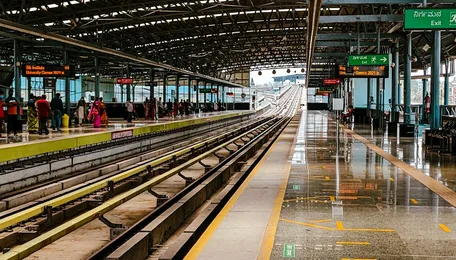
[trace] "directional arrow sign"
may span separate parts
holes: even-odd
[[[383,65],[389,65],[389,55],[387,54],[370,54],[366,55],[351,55],[349,56],[348,65],[351,66],[360,66],[365,65],[369,66],[370,65],[374,66]]]

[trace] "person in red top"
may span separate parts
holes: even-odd
[[[46,95],[42,95],[41,99],[37,101],[37,105],[39,124],[39,129],[38,131],[39,135],[45,134],[47,135],[49,134],[49,130],[47,128],[47,122],[49,117],[50,107],[49,103],[46,99]]]
[[[0,136],[1,138],[1,134],[3,130],[3,124],[5,116],[4,115],[4,111],[3,109],[4,105],[3,101],[4,97],[4,91],[2,90],[0,90]]]

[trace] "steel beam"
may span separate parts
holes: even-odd
[[[150,100],[152,101],[153,98],[155,98],[155,88],[154,84],[155,78],[155,73],[153,68],[151,68],[150,71]]]
[[[307,26],[306,59],[306,66],[307,70],[306,77],[306,84],[309,84],[309,76],[311,69],[314,52],[317,33],[318,31],[318,26],[320,18],[320,13],[322,2],[322,0],[316,0],[309,3],[308,13]]]
[[[244,88],[244,86],[198,73],[179,68],[166,64],[154,61],[112,49],[104,47],[98,45],[67,37],[54,33],[48,32],[32,27],[9,21],[4,19],[0,19],[0,27],[39,37],[46,39],[51,40],[86,49],[101,53],[102,53],[140,63],[146,65],[160,68],[182,74],[200,78],[228,85],[230,86]]]
[[[350,40],[348,39],[356,40],[358,36],[357,35],[356,33],[331,33],[321,34],[321,33],[317,35],[316,40],[319,41],[340,40]],[[384,33],[380,34],[380,39],[393,39],[403,37],[403,34],[399,33]],[[360,33],[359,35],[360,39],[377,39],[378,37],[377,33],[370,33],[366,34],[364,33]]]
[[[334,23],[355,23],[360,22],[358,23],[369,22],[403,22],[403,15],[341,15],[339,16],[321,16],[319,21],[321,24]]]
[[[441,31],[434,31],[433,36],[432,56],[431,69],[431,98],[430,125],[431,129],[439,129],[440,127],[440,75],[441,41]]]
[[[325,5],[351,5],[374,4],[378,5],[385,4],[383,5],[396,4],[422,4],[424,0],[323,0],[322,4]],[[428,0],[428,3],[433,4],[440,4],[444,3],[453,4],[455,0]],[[309,3],[310,0],[305,1]]]

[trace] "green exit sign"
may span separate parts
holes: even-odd
[[[350,55],[349,58],[348,62],[349,66],[361,66],[365,65],[368,66],[389,65],[389,55],[387,54],[369,54],[367,55]]]
[[[404,16],[404,29],[407,30],[452,30],[456,29],[456,9],[445,9],[423,8],[416,8],[412,9],[405,9]]]

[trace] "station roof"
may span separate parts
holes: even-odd
[[[132,64],[138,73],[151,66],[180,73],[184,75],[218,78],[224,73],[251,69],[256,70],[304,66],[308,57],[309,41],[307,37],[310,21],[312,6],[309,1],[275,0],[216,0],[194,1],[160,0],[44,0],[26,1],[12,0],[0,6],[0,62],[12,64],[13,39],[19,39],[24,47],[23,61],[62,62],[64,48],[70,51],[72,62],[81,65],[81,72],[93,73],[93,57],[96,53],[102,60],[103,74],[120,74],[127,63]],[[402,54],[405,33],[403,29],[403,12],[405,7],[418,7],[423,0],[317,0],[321,2],[320,15],[313,56],[311,79],[316,79],[328,74],[332,65],[344,63],[350,50],[356,52],[359,34],[360,53],[377,53],[377,37],[381,37],[380,52],[387,53],[395,41],[399,40]],[[413,53],[416,59],[412,66],[419,69],[430,62],[432,39],[431,32],[413,34]],[[456,43],[455,32],[443,31],[442,36],[442,59],[456,55]],[[428,7],[456,7],[454,0],[427,0]],[[62,36],[56,41],[49,40],[49,35]],[[94,48],[84,48],[84,41]]]

